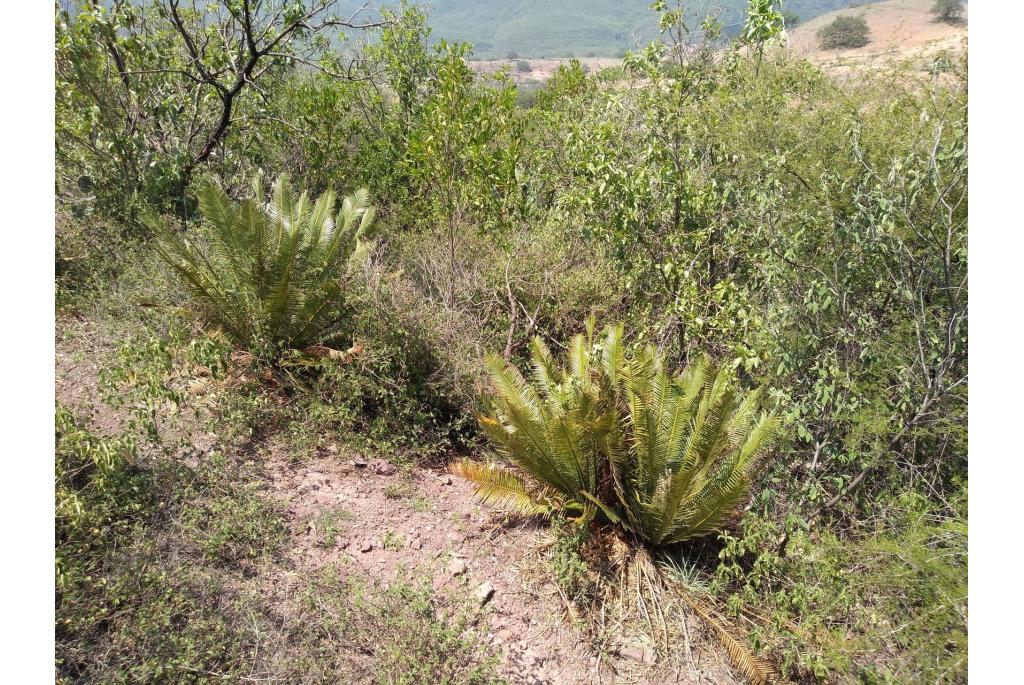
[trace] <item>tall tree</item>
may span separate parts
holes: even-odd
[[[389,20],[366,18],[368,2],[351,13],[340,14],[341,0],[222,0],[203,4],[192,0],[154,0],[140,4],[116,0],[106,8],[97,0],[82,0],[73,11],[57,11],[57,108],[68,116],[58,116],[58,161],[73,161],[90,189],[120,177],[119,189],[130,199],[142,194],[147,201],[171,196],[180,204],[195,170],[215,156],[229,133],[243,122],[252,127],[266,112],[259,104],[266,99],[270,82],[295,68],[306,67],[347,79],[366,78],[356,70],[357,56],[343,57],[331,47],[344,29],[367,30],[385,25]],[[96,166],[107,168],[94,179]]]

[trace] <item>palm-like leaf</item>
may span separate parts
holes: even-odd
[[[482,464],[466,460],[451,465],[451,472],[477,484],[477,496],[485,503],[500,507],[520,515],[540,515],[552,513],[555,507],[552,491],[544,489],[538,492],[533,491],[523,476],[508,469],[494,464]]]
[[[621,439],[630,455],[610,458],[617,495],[633,531],[654,545],[667,544],[713,533],[722,527],[747,494],[750,473],[770,443],[778,426],[774,418],[756,413],[757,393],[738,398],[727,369],[715,369],[703,358],[676,379],[669,378],[653,350],[644,350],[623,363],[622,382],[616,404],[619,408]]]
[[[545,344],[538,338],[531,343],[531,381],[497,355],[489,355],[486,361],[494,389],[491,415],[480,417],[481,426],[501,453],[544,486],[560,493],[563,500],[581,508],[590,508],[590,500],[597,496],[606,470],[601,442],[612,426],[606,392],[602,391],[600,365],[590,363],[597,359],[592,335],[574,338],[564,365],[558,364]]]
[[[145,219],[156,235],[158,253],[168,262],[200,304],[203,315],[244,345],[275,351],[287,348],[303,348],[336,338],[346,326],[345,294],[347,281],[371,251],[374,210],[368,206],[368,192],[363,188],[345,199],[335,215],[336,195],[330,189],[313,203],[305,192],[296,195],[285,175],[273,183],[270,202],[259,202],[260,180],[254,180],[254,197],[234,203],[221,188],[212,183],[203,187],[197,195],[206,230],[199,241],[168,228],[153,215]]]

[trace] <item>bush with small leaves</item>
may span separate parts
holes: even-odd
[[[839,16],[817,33],[822,49],[828,50],[837,49],[858,48],[866,46],[870,41],[870,31],[866,19],[862,16]]]

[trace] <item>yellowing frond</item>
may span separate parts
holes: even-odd
[[[462,460],[451,465],[450,472],[476,484],[476,495],[483,502],[506,510],[516,514],[527,516],[550,514],[552,509],[550,504],[536,500],[530,493],[524,479],[518,474],[495,464],[484,464],[468,460]]]

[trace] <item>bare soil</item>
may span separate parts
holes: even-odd
[[[842,73],[852,69],[883,65],[887,63],[906,60],[926,62],[943,51],[958,55],[967,51],[966,5],[963,23],[952,24],[936,21],[930,10],[935,0],[887,0],[882,2],[831,12],[799,25],[789,32],[789,48],[794,55],[810,59],[829,71]],[[864,47],[838,50],[821,50],[817,32],[839,16],[864,16],[869,28],[871,41]]]
[[[568,66],[572,58],[550,58],[546,59],[520,59],[478,60],[468,63],[476,72],[482,74],[493,74],[504,68],[508,69],[514,82],[520,85],[534,82],[538,83],[550,79],[557,71],[560,66]],[[619,65],[622,60],[618,58],[577,58],[592,74],[602,69]],[[521,61],[529,65],[531,71],[519,71],[517,66]]]

